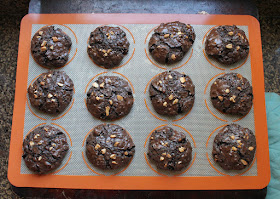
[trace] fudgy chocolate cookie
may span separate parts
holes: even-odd
[[[50,114],[54,114],[63,112],[70,103],[72,99],[73,93],[74,85],[72,81],[67,74],[63,71],[49,71],[48,73],[43,73],[29,86],[28,91],[30,103],[33,107],[43,112]]]
[[[181,132],[177,132],[177,131],[167,126],[163,127],[155,130],[151,135],[149,140],[148,151],[148,156],[151,161],[155,163],[157,168],[159,169],[175,171],[179,171],[188,166],[192,158],[192,148],[190,142],[186,138],[185,134]]]
[[[175,63],[182,60],[187,51],[191,48],[194,42],[195,38],[195,33],[193,27],[189,24],[187,25],[178,21],[174,21],[176,22],[163,23],[157,28],[155,29],[153,34],[150,39],[149,44],[149,51],[154,59],[158,62],[162,64],[170,64]]]
[[[215,80],[211,87],[210,94],[211,100],[214,107],[220,111],[226,114],[239,115],[243,115],[247,114],[250,110],[252,106],[253,100],[252,88],[248,80],[241,75],[236,73],[227,73],[220,77]]]
[[[182,113],[186,113],[190,111],[194,103],[195,97],[195,87],[190,77],[184,74],[182,74],[176,71],[167,71],[160,74],[153,79],[150,85],[149,90],[150,97],[152,104],[154,108],[157,113],[163,115],[174,116]]]
[[[233,26],[223,25],[225,26],[221,26],[217,27],[210,31],[206,38],[205,47],[206,54],[212,57],[221,63],[229,65],[238,62],[238,61],[243,59],[248,56],[249,50],[249,43],[244,31],[240,29],[234,25]]]
[[[71,38],[66,34],[59,28],[55,28],[54,26],[48,26],[41,29],[37,32],[35,34],[32,39],[31,44],[31,52],[36,62],[41,65],[50,68],[57,68],[63,66],[67,63],[71,46],[72,45]]]
[[[223,169],[228,170],[241,170],[249,166],[253,160],[256,149],[256,140],[254,134],[248,128],[244,128],[237,124],[231,124],[222,128],[216,136],[214,140],[212,153],[214,161],[218,163]]]
[[[119,65],[120,63],[128,52],[130,43],[129,42],[126,37],[126,33],[121,29],[117,27],[102,26],[95,29],[90,35],[87,51],[90,57],[96,64],[104,66],[106,68],[112,68]]]
[[[116,76],[100,76],[92,85],[92,86],[87,93],[87,108],[90,113],[95,117],[102,120],[114,120],[119,119],[127,115],[130,111],[133,105],[134,101],[132,90],[127,81],[124,80]]]
[[[36,128],[27,135],[23,142],[23,154],[22,156],[24,160],[27,167],[32,171],[39,174],[45,174],[50,171],[54,170],[60,166],[69,149],[69,144],[68,146],[66,135],[60,130],[48,125],[40,126]]]
[[[96,126],[86,139],[86,154],[88,159],[95,167],[106,170],[114,169],[118,169],[127,166],[133,157],[135,152],[135,146],[132,139],[126,131],[126,130],[121,127],[117,125],[111,124],[102,124],[97,126]]]

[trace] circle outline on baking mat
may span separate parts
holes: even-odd
[[[53,171],[52,172],[48,172],[48,173],[42,175],[52,175],[57,173],[64,169],[68,164],[71,159],[72,155],[72,151],[71,151],[68,159],[64,165],[61,165]],[[59,127],[59,129],[63,131],[67,135],[70,142],[71,148],[72,146],[72,140],[70,135],[66,130],[65,128],[55,123],[51,123],[51,125],[55,125],[55,126]],[[30,130],[29,130],[27,134],[25,135],[23,141],[26,138],[29,133],[38,127],[43,125],[47,125],[47,123],[41,123],[35,126]],[[31,175],[39,175],[37,174],[36,174],[32,172]],[[23,150],[22,148],[22,152],[23,154]],[[23,161],[22,158],[21,161]]]
[[[73,84],[73,96],[71,100],[71,104],[68,104],[67,108],[62,112],[58,114],[57,113],[57,117],[51,119],[51,121],[57,120],[60,119],[66,115],[72,108],[74,104],[75,99],[74,94],[75,96],[75,88]],[[42,120],[47,120],[47,119],[42,117],[35,113],[32,109],[33,109],[39,112],[40,113],[45,114],[51,117],[52,117],[52,115],[47,113],[45,113],[32,107],[30,103],[28,91],[26,94],[26,101],[28,108],[33,115]],[[27,88],[29,88],[30,85],[32,85],[35,80],[42,75],[42,73],[40,74],[33,79],[32,79],[31,83],[29,84]]]
[[[93,168],[96,168],[91,164],[93,166],[90,166],[90,165],[86,160],[84,153],[84,151],[82,151],[82,154],[83,160],[86,165],[91,171],[100,176],[105,176],[107,175],[105,175],[101,173],[96,172]],[[129,167],[131,163],[134,158],[134,155],[133,157],[125,167],[123,168],[118,169],[117,173],[115,173],[107,176],[109,176],[115,176],[122,173]],[[85,144],[85,142],[89,134],[93,131],[96,126],[94,126],[85,136],[82,143],[82,148],[84,148]],[[132,137],[127,130],[123,128],[131,139],[133,140]],[[114,125],[115,125],[117,124],[111,123],[109,124]],[[107,123],[101,123],[104,125]],[[106,172],[105,170],[104,172]]]
[[[203,54],[209,64],[216,68],[220,70],[224,70],[227,68],[222,68],[218,66],[211,62],[211,60],[209,56],[207,54],[206,56],[205,49],[205,42],[204,42],[206,37],[209,33],[210,31],[219,26],[221,25],[217,25],[209,29],[206,33],[203,38],[202,43]],[[250,54],[250,50],[247,56],[244,60],[244,61],[241,62],[240,65],[236,66],[238,67],[228,69],[231,70],[229,71],[235,70],[243,66],[247,61]],[[222,64],[221,64],[222,66],[224,65]],[[225,67],[227,66],[226,64]],[[230,66],[229,64],[228,66]]]
[[[72,62],[75,57],[77,53],[78,47],[77,48],[78,44],[78,40],[76,35],[74,31],[69,27],[63,24],[48,24],[50,25],[46,25],[42,27],[37,31],[36,31],[34,35],[38,32],[43,28],[49,26],[53,26],[58,25],[63,26],[67,28],[72,32],[74,36],[76,41],[76,46],[77,44],[75,51],[75,52],[72,58],[67,61],[65,65],[59,67],[53,68],[52,69],[60,69],[66,66],[71,62]],[[50,70],[50,68],[49,68],[38,63],[34,58],[32,53],[31,52],[31,46],[30,44],[30,48],[29,50],[32,57],[36,64],[46,69]],[[68,52],[69,55],[71,50],[72,50],[72,45]],[[63,30],[62,32],[66,34]]]
[[[207,90],[209,85],[213,80],[219,76],[226,74],[225,72],[221,73],[220,73],[212,77],[207,83],[204,90],[204,94],[205,98],[204,99],[205,105],[207,109],[211,114],[211,115],[220,120],[224,122],[236,122],[242,120],[244,118],[250,113],[253,106],[253,104],[251,107],[249,111],[244,115],[242,115],[236,119],[232,120],[233,121],[228,121],[228,118],[224,119],[223,119],[219,117],[211,111],[211,110],[207,102],[207,99],[211,96],[207,96]],[[226,114],[215,108],[214,109],[216,110],[222,114],[224,114],[222,115],[226,117],[229,116],[233,116],[237,117],[236,115]]]
[[[195,152],[194,156],[189,164],[182,172],[180,170],[180,172],[173,175],[172,175],[173,177],[182,175],[190,169],[194,163],[196,158],[197,152]],[[154,171],[156,173],[162,176],[169,177],[171,176],[169,176],[164,174],[155,169],[151,166],[150,162],[147,157],[146,151],[144,151],[144,155],[146,162],[150,169]],[[182,129],[184,131],[190,136],[193,142],[194,147],[196,150],[196,143],[191,133],[183,127],[179,125],[175,124],[172,124],[172,125]],[[144,145],[144,149],[146,149],[147,142],[149,139],[152,133],[157,129],[161,127],[167,126],[169,124],[164,124],[159,126],[158,126],[151,131],[146,138],[145,141]]]
[[[145,106],[150,114],[157,119],[162,121],[166,122],[169,120],[165,119],[164,119],[159,116],[156,116],[160,114],[154,113],[153,112],[149,107],[147,102],[146,97],[144,99]],[[191,112],[193,107],[194,107],[194,102],[193,105],[189,111],[179,118],[170,120],[173,122],[179,121],[183,119]],[[149,80],[145,87],[144,94],[145,95],[146,95],[147,91],[148,88],[152,80],[161,74],[163,73],[158,73]],[[166,116],[167,118],[169,117],[167,116]]]
[[[217,168],[213,165],[209,157],[208,152],[206,152],[206,157],[208,161],[208,162],[213,169],[217,172],[225,176],[232,176],[230,177],[236,176],[240,176],[244,174],[250,170],[254,164],[256,159],[256,154],[255,152],[254,158],[250,165],[246,168],[241,171],[243,172],[234,175],[230,175],[222,172]],[[212,137],[215,132],[216,132],[220,129],[228,125],[229,124],[225,124],[223,125],[222,125],[218,127],[210,133],[209,137],[207,139],[206,145],[205,145],[207,150],[208,148],[208,146],[210,138]],[[222,169],[221,167],[220,169]]]
[[[158,27],[159,27],[159,25],[155,27],[150,30],[147,34],[145,38],[144,44],[145,48],[144,47],[145,54],[149,61],[155,66],[161,69],[168,70],[173,70],[178,69],[186,65],[190,60],[193,54],[193,44],[191,47],[192,49],[191,49],[191,53],[188,58],[186,62],[180,65],[173,68],[170,67],[172,67],[171,65],[168,67],[163,67],[156,63],[158,62],[154,61],[151,61],[154,59],[150,57],[148,52],[147,51],[147,45],[146,47],[147,40],[150,34],[152,34],[152,31]],[[186,52],[184,56],[185,56],[190,50],[189,48],[188,52]],[[183,62],[181,61],[183,60],[179,61],[179,62]]]
[[[130,62],[134,55],[135,51],[135,47],[134,46],[133,51],[131,55],[128,60],[124,63],[118,66],[117,66],[110,68],[106,68],[103,66],[99,65],[93,61],[93,60],[88,54],[87,52],[87,54],[89,58],[93,63],[95,65],[103,69],[107,70],[111,70],[118,69],[126,65]],[[135,40],[134,36],[130,30],[126,27],[122,25],[118,24],[120,25],[116,24],[101,24],[103,25],[97,26],[97,28],[100,27],[109,25],[113,25],[120,26],[128,31],[131,36],[133,40],[133,44],[135,45]],[[89,42],[90,37],[90,35],[87,40],[87,47]]]

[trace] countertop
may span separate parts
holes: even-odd
[[[16,1],[8,0],[2,0],[0,4],[0,87],[1,91],[0,96],[0,159],[0,198],[17,198],[18,196],[12,191],[11,186],[7,178],[7,171],[10,137],[12,121],[14,96],[17,60],[18,40],[19,36],[20,24],[22,17],[28,13],[29,0]],[[265,88],[266,92],[275,92],[280,94],[280,65],[280,0],[266,0],[268,1],[254,0],[259,12],[257,13],[253,10],[247,10],[260,20],[261,27],[262,41],[265,83]],[[37,1],[30,1],[34,4],[31,5],[35,12],[39,7],[43,8],[43,5],[39,5]],[[212,14],[223,12],[215,9],[210,9],[209,13]],[[166,195],[175,197],[179,194],[174,193]],[[152,197],[153,193],[146,195],[141,195],[144,197]],[[56,2],[51,0],[49,1],[41,1],[45,3],[48,2],[52,3]],[[100,12],[107,12],[105,11],[100,8]],[[261,191],[259,197],[264,193]],[[231,197],[238,197],[236,195]],[[46,13],[47,11],[42,10]]]

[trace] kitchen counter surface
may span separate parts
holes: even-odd
[[[0,198],[17,198],[18,196],[12,191],[11,186],[7,178],[7,171],[10,137],[12,122],[13,106],[15,87],[18,42],[20,26],[20,22],[23,16],[28,13],[28,0],[18,1],[6,0],[2,0],[0,4],[0,88],[2,92],[0,94],[0,176]],[[263,2],[260,0],[254,0],[259,10],[259,15],[253,8],[246,11],[259,19],[261,26],[265,82],[265,88],[266,92],[275,92],[280,94],[280,65],[280,0],[270,0]],[[54,0],[45,1],[41,4],[38,0],[32,0],[29,8],[29,12],[37,13],[37,11],[47,13],[51,11],[51,5],[55,2],[59,2]],[[206,3],[202,10],[208,11],[210,14],[219,13],[225,14],[226,10],[212,8],[208,10]],[[98,12],[108,12],[108,9],[102,10],[101,7],[92,7],[93,11]],[[165,196],[174,197],[179,196],[181,194],[165,192]],[[147,194],[146,195],[138,193],[138,197],[153,197],[153,192]],[[263,196],[265,193],[265,189],[255,193],[259,196]],[[80,8],[84,8],[87,4],[79,4]],[[63,12],[63,9],[58,9],[54,12]],[[114,196],[117,197],[120,193],[116,191]],[[152,12],[152,10],[143,10],[147,13]],[[111,196],[105,193],[104,198]],[[50,2],[49,6],[45,6],[46,2]],[[197,12],[197,9],[192,9],[192,12]],[[116,7],[114,11],[118,12],[118,7]],[[232,12],[227,12],[236,14],[232,8]],[[243,193],[240,191],[236,196]],[[67,191],[68,194],[73,192]],[[160,192],[157,196],[161,196]],[[63,198],[63,193],[60,197]],[[75,6],[74,2],[72,6]]]

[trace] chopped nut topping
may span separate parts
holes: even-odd
[[[111,159],[116,159],[116,154],[113,154],[111,155],[110,156]]]
[[[149,138],[152,140],[155,138],[151,137]]]
[[[107,56],[109,55],[106,53],[104,53],[105,58]]]
[[[233,146],[232,149],[233,151],[237,151],[237,148]]]
[[[238,33],[238,36],[241,37],[241,35],[242,34]]]
[[[54,97],[53,96],[50,92],[47,97],[50,98]]]
[[[37,39],[38,37],[38,39],[42,37],[40,36],[36,36]]]
[[[34,93],[34,98],[38,98],[39,97],[35,94]]]
[[[109,116],[109,113],[110,107],[108,106],[107,105],[105,109],[107,110],[105,110],[106,114],[106,116]]]
[[[168,38],[169,36],[169,34],[165,34],[164,37],[164,38]]]
[[[237,77],[241,79],[244,77],[240,74],[237,74]]]
[[[228,32],[228,35],[232,36],[233,34],[233,32]]]
[[[180,82],[182,83],[186,82],[186,81],[185,77],[180,77]]]
[[[46,51],[47,49],[44,45],[42,48],[41,46],[41,51]]]
[[[117,164],[115,165],[119,164],[115,161],[112,161],[112,164]]]
[[[182,162],[183,161],[178,161],[178,164],[181,164]]]
[[[96,99],[98,102],[100,99],[100,97],[97,96]]]
[[[112,31],[109,32],[111,33],[109,34],[114,35],[114,32]]]
[[[242,148],[241,144],[236,147],[241,148]]]
[[[124,155],[128,155],[128,152],[126,151],[125,150]]]
[[[174,78],[170,75],[168,75],[169,79],[170,79]]]
[[[163,161],[164,159],[164,157],[160,157],[160,161]]]
[[[115,142],[114,145],[115,147],[118,146],[119,142]]]
[[[171,34],[171,38],[173,38],[173,34]]]
[[[88,47],[89,49],[92,48],[89,44]]]
[[[237,89],[241,91],[243,89],[241,87],[237,87]]]
[[[104,86],[104,82],[100,84],[100,88],[103,88]]]
[[[223,101],[223,97],[222,96],[218,96],[218,99],[221,101]]]
[[[101,146],[98,144],[96,144],[95,149],[96,150],[98,150]]]
[[[175,99],[172,104],[177,104],[179,100],[177,99]]]
[[[65,84],[58,82],[57,85],[61,87]]]
[[[167,102],[164,102],[163,105],[165,107],[167,107]]]
[[[235,101],[234,97],[230,97],[230,101],[235,103]]]
[[[44,86],[45,84],[45,82],[40,82],[40,85]]]
[[[106,149],[102,149],[101,152],[103,154],[107,153],[106,152]]]
[[[123,101],[123,97],[121,95],[117,95],[117,99],[121,101]]]
[[[109,100],[110,105],[114,104],[113,103],[113,101],[111,100]]]
[[[239,50],[240,48],[240,46],[238,46],[237,45],[236,50]]]
[[[109,53],[113,50],[109,49],[108,48],[107,53]]]
[[[45,128],[44,129],[46,132],[50,129]]]
[[[227,43],[226,48],[231,49],[233,47],[232,44],[228,44]]]
[[[237,144],[238,142],[240,145],[241,141],[242,140],[237,140]]]
[[[33,146],[35,143],[32,141],[30,141],[29,144],[31,146]]]
[[[49,151],[51,151],[53,148],[54,147],[49,147]]]
[[[51,47],[50,45],[50,49],[53,50],[54,48],[53,44]]]
[[[54,143],[50,144],[54,147],[57,145]]]
[[[56,102],[56,99],[51,99],[52,102]]]
[[[41,45],[43,48],[47,43],[47,41],[44,40]]]
[[[183,34],[183,33],[179,31],[177,34],[179,35]]]
[[[163,156],[167,155],[166,154],[166,152],[162,153]]]
[[[56,42],[58,41],[58,38],[56,37],[52,37],[53,41]]]
[[[226,89],[225,92],[228,93],[231,91],[228,89]]]
[[[162,84],[162,82],[163,81],[159,80],[159,84]]]
[[[175,60],[176,58],[175,54],[172,54],[171,57],[172,60]]]
[[[217,83],[218,82],[214,82],[215,86]]]
[[[93,85],[93,87],[98,88],[99,86],[97,82],[95,82],[91,85]]]
[[[42,157],[40,155],[38,158],[38,161],[41,161]]]
[[[169,154],[167,154],[167,157],[169,158],[173,157]]]
[[[174,97],[172,94],[167,98],[170,100],[172,100]]]
[[[42,35],[43,33],[43,31],[39,31],[39,35]]]
[[[229,137],[233,140],[235,139],[235,136],[233,135]]]
[[[113,134],[109,136],[112,138],[115,138],[117,136]]]
[[[246,166],[247,165],[249,164],[244,160],[242,159],[239,161],[243,162],[241,163]]]
[[[108,52],[104,49],[101,51],[104,53]]]
[[[184,152],[185,148],[184,147],[180,147],[179,150],[180,152]]]

